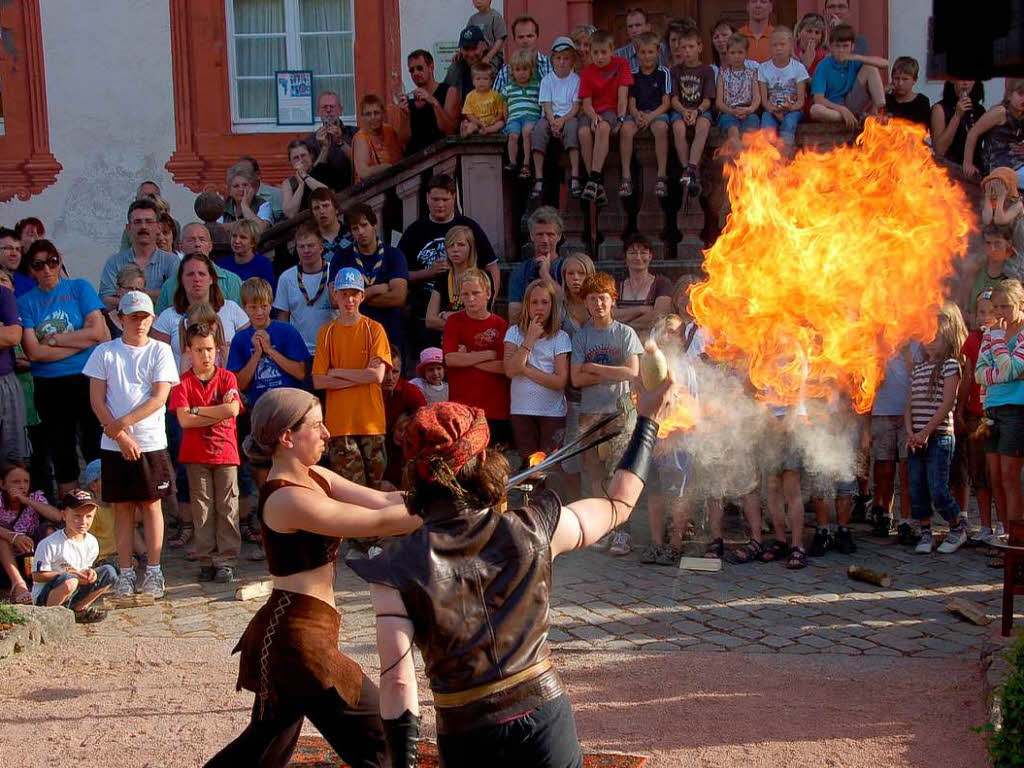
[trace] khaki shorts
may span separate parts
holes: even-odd
[[[905,460],[908,454],[907,445],[907,437],[903,416],[873,416],[871,418],[871,455],[873,461],[898,461]]]

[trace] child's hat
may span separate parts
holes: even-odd
[[[95,459],[87,464],[80,474],[79,485],[86,488],[101,479],[101,459]]]
[[[427,365],[436,364],[444,365],[444,357],[443,352],[440,348],[434,347],[429,347],[422,350],[416,369],[416,377],[423,378],[423,370]]]
[[[572,39],[566,36],[560,36],[553,41],[552,48],[552,53],[556,53],[568,50],[576,51],[577,49],[575,44]]]
[[[983,189],[987,183],[994,180],[998,180],[1002,181],[1007,191],[1007,196],[1012,198],[1019,196],[1018,187],[1018,178],[1016,172],[1012,168],[1006,167],[996,167],[990,174],[983,178],[980,185]]]
[[[347,267],[341,269],[336,275],[334,283],[334,290],[338,291],[343,290],[357,290],[361,292],[365,292],[365,283],[362,273],[357,269],[351,267]]]
[[[90,491],[83,489],[76,489],[69,492],[63,496],[60,503],[60,508],[68,510],[76,510],[85,507],[98,507],[99,504],[94,495]]]
[[[118,309],[121,314],[127,315],[142,312],[148,313],[150,315],[155,315],[153,304],[151,298],[144,291],[129,291],[122,296],[118,305]]]
[[[482,29],[478,26],[474,25],[470,25],[463,29],[459,38],[459,48],[476,48],[485,38]]]

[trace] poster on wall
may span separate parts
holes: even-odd
[[[283,70],[275,72],[276,87],[277,125],[311,125],[314,121],[313,74],[311,70]]]
[[[435,42],[433,47],[434,49],[433,53],[435,62],[435,72],[444,73],[451,64],[453,56],[459,49],[458,41],[442,41],[440,42]]]

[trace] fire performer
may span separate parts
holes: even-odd
[[[250,458],[273,462],[267,481],[261,488],[257,513],[274,588],[266,604],[254,616],[233,652],[242,651],[237,686],[256,693],[250,723],[240,736],[217,754],[206,766],[287,766],[298,739],[304,717],[308,717],[338,754],[353,768],[380,768],[386,765],[386,743],[379,713],[378,689],[356,663],[338,650],[340,619],[334,600],[335,563],[341,537],[371,537],[404,533],[416,529],[422,520],[408,512],[402,494],[381,492],[359,486],[318,465],[328,437],[319,401],[311,394],[294,388],[279,388],[263,394],[252,413],[252,430],[244,447]]]
[[[551,661],[547,641],[553,557],[591,544],[628,518],[644,486],[659,425],[654,420],[670,397],[672,375],[637,398],[638,421],[604,498],[589,498],[564,506],[551,490],[535,491],[524,508],[506,511],[509,468],[502,454],[488,449],[490,435],[483,410],[454,403],[438,403],[419,410],[405,432],[406,484],[410,508],[425,520],[422,529],[395,541],[373,560],[346,562],[371,585],[381,667],[381,711],[393,767],[415,768],[419,728],[418,703],[412,644],[420,649],[433,693],[441,764],[449,768],[479,765],[577,767],[584,765],[570,703]],[[571,448],[567,445],[532,472],[562,458]]]

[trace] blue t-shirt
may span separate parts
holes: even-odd
[[[811,95],[821,94],[829,101],[836,103],[842,103],[854,84],[863,63],[855,61],[837,62],[832,55],[826,57],[818,64],[811,81]]]
[[[234,273],[243,282],[252,277],[258,277],[267,281],[273,289],[276,284],[276,278],[273,267],[270,261],[265,255],[257,253],[250,261],[244,264],[237,264],[232,256],[223,257],[216,263],[221,267]]]
[[[887,362],[882,382],[877,389],[872,409],[872,415],[893,417],[903,415],[910,397],[911,389],[911,377],[913,365],[923,360],[923,351],[918,343],[910,343],[910,357],[914,364],[908,365],[905,354],[901,351]]]
[[[528,258],[518,264],[511,274],[509,282],[509,303],[522,303],[526,289],[529,284],[540,277],[539,268],[533,258]],[[550,267],[550,275],[557,283],[560,279],[561,269],[563,258],[559,257],[552,261]]]
[[[25,330],[34,329],[37,337],[48,333],[77,331],[83,329],[85,318],[92,312],[102,310],[103,305],[95,289],[84,279],[64,278],[50,292],[44,292],[38,286],[19,297],[17,301]],[[53,362],[31,362],[32,375],[39,378],[52,378],[80,374],[94,348],[90,347],[82,350],[67,358]]]
[[[21,321],[14,293],[6,287],[0,286],[0,326],[11,326],[20,325]],[[13,372],[15,364],[13,346],[0,350],[0,378]]]
[[[386,284],[393,279],[409,280],[409,270],[405,255],[398,249],[388,245],[382,245],[382,253],[378,256],[376,251],[369,255],[357,254],[355,244],[341,250],[331,259],[329,275],[332,287],[335,276],[343,268],[349,267],[358,269],[363,275],[367,285]],[[402,307],[379,307],[369,306],[364,302],[360,307],[360,313],[380,323],[384,328],[389,342],[399,348],[403,348],[402,317]]]
[[[14,271],[12,275],[14,286],[15,297],[19,297],[36,287],[37,283],[33,278],[19,271]]]
[[[265,353],[260,360],[249,386],[243,391],[251,408],[264,393],[274,388],[285,387],[303,388],[303,383],[286,372]],[[296,361],[308,361],[310,357],[306,344],[298,330],[290,324],[272,320],[266,329],[274,349],[286,358]],[[226,368],[236,373],[246,366],[252,355],[253,350],[252,339],[257,330],[250,326],[237,332],[231,341]]]

